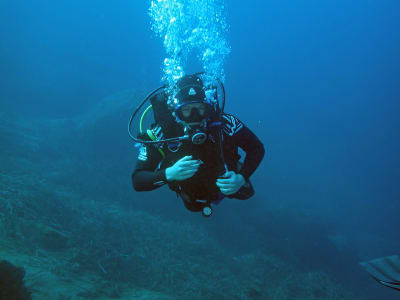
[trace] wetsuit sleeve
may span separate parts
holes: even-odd
[[[246,155],[243,165],[239,172],[247,181],[257,168],[261,162],[265,154],[265,149],[263,144],[255,134],[246,126],[239,120],[235,117],[231,115],[224,115],[225,120],[226,120],[224,128],[225,134],[229,135],[233,138],[236,145],[237,145],[245,151]]]
[[[162,160],[162,156],[156,148],[150,145],[142,145],[139,150],[139,154],[135,169],[132,175],[132,180],[133,188],[137,191],[148,191],[153,190],[167,183],[165,173],[165,169],[158,169],[159,164]]]

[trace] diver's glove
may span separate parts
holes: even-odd
[[[232,195],[239,191],[239,190],[246,182],[243,176],[232,171],[228,171],[220,178],[218,178],[216,184],[224,195]]]
[[[179,160],[172,166],[168,168],[167,168],[165,172],[167,181],[181,181],[189,178],[193,176],[198,170],[200,166],[203,162],[200,160],[192,160],[192,156],[185,156]]]

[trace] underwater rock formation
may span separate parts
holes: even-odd
[[[0,261],[0,299],[5,300],[32,300],[31,295],[29,291],[25,286],[23,281],[25,274],[25,270],[21,267],[17,267],[13,265],[7,261],[3,260],[4,261]]]

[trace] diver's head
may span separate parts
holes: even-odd
[[[177,92],[174,97],[172,106],[173,114],[178,122],[186,126],[198,126],[205,123],[213,117],[216,112],[214,103],[208,99],[201,78],[197,75],[186,75],[179,80],[177,84]]]

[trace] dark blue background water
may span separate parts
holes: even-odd
[[[380,287],[360,271],[356,261],[399,253],[400,171],[399,113],[400,109],[400,2],[395,0],[377,1],[277,1],[255,1],[245,5],[243,1],[227,1],[228,22],[230,26],[229,40],[233,50],[226,64],[227,111],[236,115],[260,136],[267,149],[267,155],[262,165],[253,177],[258,196],[246,203],[222,204],[218,217],[210,222],[216,228],[240,228],[239,220],[252,228],[237,240],[240,247],[268,247],[283,255],[306,258],[307,265],[318,268],[334,264],[330,269],[339,281],[355,281],[354,286],[363,286],[378,299],[380,292],[386,300],[395,295]],[[147,14],[148,1],[38,1],[3,1],[0,6],[0,76],[0,109],[37,117],[72,117],[87,111],[102,98],[127,88],[151,89],[159,85],[164,54],[161,42],[150,30],[150,19]],[[324,248],[323,237],[329,240],[337,238],[345,244],[345,253]],[[265,237],[265,243],[251,241],[253,233]]]

